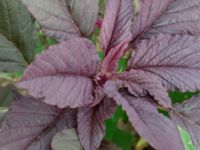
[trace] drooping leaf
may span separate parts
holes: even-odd
[[[175,0],[177,1],[172,1],[165,12],[163,12],[160,16],[154,23],[150,29],[146,34],[148,36],[154,34],[162,33],[177,34],[200,35],[200,1],[198,0]],[[161,0],[161,3],[163,3],[163,0]]]
[[[122,105],[122,108],[126,111],[130,121],[138,133],[144,138],[156,149],[163,150],[167,150],[171,149],[176,150],[183,150],[183,146],[180,139],[177,128],[173,122],[164,116],[158,113],[156,105],[150,97],[134,97],[129,94],[126,92],[119,93],[116,84],[112,81],[108,81],[105,86],[105,90],[109,97],[111,97],[116,101],[118,105]]]
[[[72,128],[76,127],[76,111],[68,109],[64,110],[60,110],[52,106],[47,105],[40,100],[29,97],[23,97],[16,100],[12,105],[5,117],[5,119],[0,130],[0,145],[1,149],[12,150],[10,149],[16,150],[20,150],[24,149],[29,150],[46,150],[51,148],[51,141],[55,133],[60,131],[66,128]]]
[[[200,75],[199,77],[200,69],[200,63],[199,59],[200,55],[200,37],[186,36],[188,35],[182,36],[173,36],[160,34],[159,36],[155,36],[148,40],[143,40],[136,45],[136,49],[133,53],[132,57],[129,61],[129,70],[133,69],[138,70],[142,70],[147,73],[149,73],[158,78],[168,90],[172,90],[177,89],[183,91],[194,91],[200,89]]]
[[[171,112],[171,116],[172,120],[177,123],[177,125],[181,126],[183,128],[189,133],[191,137],[193,142],[197,149],[200,149],[200,116],[200,97],[198,96],[196,96],[191,99],[191,100],[184,102],[185,103],[175,105],[175,110]]]
[[[124,72],[124,73],[118,75],[116,82],[120,87],[127,87],[130,93],[138,97],[139,96],[145,96],[150,95],[161,105],[167,108],[171,108],[171,101],[168,95],[167,90],[163,87],[161,82],[157,79],[157,77],[151,75],[150,73],[142,71],[143,70],[133,70],[133,69],[128,72]]]
[[[138,37],[139,38],[147,31],[163,12],[165,12],[168,7],[168,5],[173,1],[171,0],[140,0],[139,3],[139,12],[135,12],[137,13],[136,17],[134,21],[133,28],[133,38],[135,41]]]
[[[0,46],[0,52],[1,54],[4,50],[4,55],[6,54],[5,50],[9,53],[11,52],[12,54],[10,59],[9,60],[7,55],[4,59],[0,58],[3,60],[7,60],[8,59],[8,62],[12,57],[13,61],[13,66],[8,68],[9,71],[16,71],[18,68],[20,72],[21,70],[24,66],[23,61],[25,60],[30,63],[33,59],[34,55],[35,42],[34,35],[34,25],[31,16],[21,1],[22,0],[11,0],[13,1],[7,0],[1,0],[0,3],[0,31],[1,35],[0,40],[1,45]],[[25,58],[23,59],[19,55],[17,51],[20,51],[23,56]],[[16,54],[15,58],[14,56],[14,51]],[[2,37],[3,34],[6,38]],[[9,45],[3,45],[7,43]],[[14,70],[12,68],[16,67]],[[20,65],[18,64],[23,63]],[[7,39],[8,41],[5,40]]]
[[[77,133],[75,129],[65,129],[62,131],[57,133],[54,137],[52,141],[52,146],[53,150],[82,150],[81,144],[80,144]]]
[[[35,61],[26,69],[25,74],[18,86],[29,90],[30,94],[36,97],[44,97],[45,102],[52,105],[56,105],[61,108],[64,108],[68,106],[72,108],[84,106],[92,103],[93,98],[92,93],[93,84],[91,78],[96,74],[97,67],[99,60],[93,44],[87,39],[75,38],[51,47],[46,51],[37,57]]]
[[[16,48],[14,44],[9,41],[0,33],[0,71],[5,72],[19,71],[23,71],[25,67],[25,63],[26,64],[24,59],[17,48]]]
[[[108,0],[106,4],[106,11],[104,16],[104,20],[102,26],[100,34],[100,41],[101,47],[107,56],[109,50],[115,47],[119,44],[121,43],[128,42],[132,39],[132,34],[131,29],[132,25],[133,13],[133,9],[132,0]]]
[[[22,0],[29,10],[33,15],[39,22],[41,26],[43,31],[49,36],[58,40],[68,40],[68,39],[80,36],[80,32],[78,28],[75,24],[70,15],[66,7],[58,0],[33,0],[35,1],[29,0]]]
[[[98,6],[99,0],[65,0],[68,4],[69,11],[76,24],[80,29],[80,30],[85,36],[89,37],[93,33],[94,29],[98,14]]]
[[[104,121],[110,117],[111,117],[113,113],[115,108],[115,104],[113,100],[105,97],[99,104],[94,107],[82,108],[80,110],[78,114],[78,130],[80,141],[84,148],[84,149],[89,150],[97,150],[99,147],[102,141],[104,134],[105,130]]]

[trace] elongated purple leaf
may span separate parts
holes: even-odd
[[[133,13],[133,8],[132,1],[130,0],[108,0],[106,6],[106,10],[100,34],[100,43],[103,50],[107,55],[108,51],[116,46],[120,43],[124,42],[128,42],[130,41],[132,37],[132,32],[131,32]]]
[[[175,105],[175,110],[171,112],[171,116],[172,120],[178,124],[176,125],[178,125],[187,130],[191,137],[193,142],[198,150],[199,148],[200,150],[200,96],[195,96],[195,97],[188,101],[184,102],[185,103]]]
[[[165,12],[168,7],[168,5],[173,1],[171,0],[140,0],[139,3],[139,12],[136,17],[134,21],[133,28],[133,38],[134,40],[140,37],[146,32],[147,32],[152,25],[159,17],[163,12]]]
[[[80,29],[81,32],[88,37],[93,33],[94,29],[98,14],[98,6],[99,0],[65,0],[68,5],[69,11],[72,17],[77,25]]]
[[[200,33],[200,1],[198,0],[178,0],[171,2],[171,3],[168,8],[155,22],[147,33],[146,33],[148,36],[152,34],[164,33],[175,34],[182,34],[199,35]]]
[[[159,36],[153,37],[149,40],[143,40],[136,45],[136,51],[134,51],[132,57],[129,62],[129,70],[133,69],[138,70],[142,70],[155,76],[159,78],[159,79],[164,85],[168,90],[172,90],[177,89],[183,91],[192,91],[200,89],[200,63],[199,59],[200,55],[200,38],[198,37],[186,36],[188,35],[182,36],[173,36],[160,34]]]
[[[66,7],[58,0],[33,0],[35,1],[29,0],[22,0],[24,4],[28,7],[29,10],[33,15],[39,22],[41,25],[43,31],[49,36],[58,40],[68,40],[68,39],[80,36],[80,32],[78,28],[75,24],[70,15]]]
[[[141,70],[130,70],[132,71],[121,73],[123,74],[119,74],[116,81],[118,85],[119,85],[122,87],[127,87],[130,93],[136,96],[147,96],[148,94],[152,96],[159,104],[167,108],[171,108],[171,101],[168,95],[167,90],[163,87],[161,82],[156,77],[149,73],[147,73]]]
[[[102,141],[104,134],[105,130],[104,121],[110,117],[111,117],[113,113],[115,108],[115,104],[113,100],[106,97],[101,102],[101,103],[94,107],[84,108],[80,109],[79,113],[78,114],[78,130],[79,136],[81,143],[86,150],[97,150],[99,147]]]
[[[146,140],[156,149],[161,150],[183,150],[183,146],[180,139],[179,134],[176,127],[171,120],[170,120],[157,112],[157,108],[155,104],[151,98],[147,97],[139,97],[137,98],[130,95],[127,92],[119,93],[117,88],[114,82],[112,81],[108,81],[105,86],[105,90],[109,97],[111,97],[116,101],[118,105],[122,105],[122,108],[126,111],[130,121],[138,133]]]
[[[31,95],[38,97],[44,97],[45,102],[52,105],[56,105],[61,108],[68,106],[73,108],[86,105],[91,104],[93,99],[92,92],[93,84],[91,78],[95,75],[97,67],[99,61],[95,49],[93,45],[89,40],[77,38],[59,44],[51,47],[46,51],[37,57],[35,61],[26,69],[24,77],[18,85],[19,87],[28,89]]]
[[[76,112],[69,109],[64,110],[60,110],[52,106],[47,105],[40,100],[29,97],[23,97],[23,98],[16,100],[11,106],[0,129],[0,146],[2,150],[44,150],[51,149],[51,141],[56,132],[60,131],[65,128],[71,128],[76,127]]]

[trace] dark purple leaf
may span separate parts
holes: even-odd
[[[191,137],[193,142],[197,148],[198,149],[200,149],[200,96],[195,96],[195,97],[188,101],[184,102],[185,103],[175,105],[175,110],[171,112],[171,117],[173,121],[177,123],[176,124],[187,130]]]
[[[158,78],[149,73],[141,70],[135,70],[133,69],[128,72],[125,72],[121,74],[119,74],[116,81],[117,83],[120,87],[127,87],[130,93],[136,96],[137,97],[150,95],[161,105],[167,108],[171,108],[171,101],[168,95],[167,90],[163,87],[161,82],[157,79]]]
[[[32,18],[30,14],[24,5],[21,1],[22,0],[11,0],[13,1],[7,0],[1,0],[0,3],[0,35],[1,33],[14,47],[14,44],[16,48],[12,47],[8,47],[12,45],[8,44],[7,49],[7,53],[11,53],[11,51],[12,51],[17,48],[15,58],[13,58],[15,56],[13,54],[10,59],[8,59],[8,61],[11,59],[13,59],[13,63],[12,65],[10,64],[9,71],[21,71],[21,70],[24,65],[26,60],[29,64],[33,59],[34,58],[35,46],[34,25]],[[23,57],[23,59],[16,61],[17,58],[20,58],[19,54],[16,54],[20,52]],[[0,51],[1,51],[5,51],[5,46],[1,46],[3,47],[0,47]],[[21,67],[18,63],[19,61],[24,63]],[[6,64],[2,63],[3,64],[1,65],[6,67]],[[7,61],[7,57],[3,59]],[[4,52],[7,56],[9,55]]]
[[[77,25],[80,29],[81,32],[88,37],[93,33],[94,29],[98,14],[98,6],[99,0],[65,0],[68,4],[69,11],[72,17]]]
[[[179,134],[176,127],[171,120],[170,120],[157,112],[157,108],[155,104],[151,98],[149,97],[134,97],[129,94],[126,92],[119,93],[117,87],[113,81],[108,81],[105,86],[105,90],[109,97],[111,97],[116,101],[118,105],[122,105],[122,108],[126,111],[130,121],[138,133],[146,140],[156,149],[161,150],[183,150],[183,146],[180,139]]]
[[[163,12],[161,16],[157,19],[153,25],[147,33],[148,36],[152,34],[164,33],[175,34],[184,34],[199,35],[200,33],[200,1],[198,0],[177,0],[172,2],[170,2],[172,3],[168,6],[167,11]],[[162,1],[164,0],[160,0]]]
[[[199,62],[200,54],[200,37],[186,36],[188,35],[182,36],[174,36],[159,34],[161,35],[152,38],[148,40],[143,40],[135,46],[137,50],[133,51],[132,57],[129,61],[129,70],[133,69],[137,70],[141,70],[154,76],[158,77],[158,78],[168,90],[172,90],[177,89],[183,91],[192,91],[200,89],[200,60]]]
[[[136,17],[134,21],[133,28],[133,39],[135,39],[141,37],[145,32],[149,30],[149,29],[152,25],[158,18],[163,12],[165,12],[168,7],[168,5],[173,1],[171,0],[140,0],[139,3],[139,12]]]
[[[118,44],[126,42],[128,43],[132,38],[132,31],[131,33],[133,14],[133,9],[132,0],[108,0],[106,6],[106,11],[104,16],[104,20],[102,26],[100,34],[100,41],[101,47],[106,54],[107,54],[109,50],[117,46]]]
[[[64,110],[60,110],[52,106],[47,105],[40,100],[34,99],[30,97],[23,97],[23,98],[16,100],[11,106],[0,129],[0,146],[2,150],[49,150],[51,147],[51,141],[56,132],[60,131],[65,128],[71,128],[76,127],[77,122],[76,121],[76,111],[68,109]]]
[[[26,69],[25,74],[21,82],[17,84],[19,87],[28,89],[31,95],[35,97],[45,97],[44,101],[49,104],[56,105],[61,108],[68,106],[72,108],[88,105],[88,104],[92,103],[93,97],[92,95],[93,83],[91,79],[95,74],[96,72],[99,60],[94,45],[88,40],[79,38],[75,38],[66,42],[63,42],[55,46],[50,47],[49,49],[37,57],[35,61]]]
[[[104,59],[101,66],[102,68],[101,72],[102,71],[104,73],[112,72],[116,72],[118,65],[118,63],[120,59],[125,53],[128,47],[128,43],[126,42],[122,42],[124,43],[120,43],[115,47],[110,50],[108,54]]]
[[[70,15],[66,7],[58,0],[33,0],[35,1],[29,0],[22,0],[24,4],[28,7],[29,10],[33,15],[39,22],[41,25],[43,31],[49,36],[58,40],[67,40],[76,37],[80,36],[80,32],[78,28],[75,24]]]
[[[104,121],[110,117],[111,117],[113,113],[115,108],[115,104],[113,100],[106,97],[101,101],[101,103],[94,107],[82,108],[80,110],[78,114],[78,131],[80,140],[85,150],[97,150],[99,147],[102,141],[104,134],[105,130]]]

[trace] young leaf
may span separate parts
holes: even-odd
[[[132,38],[132,34],[131,29],[132,25],[133,13],[133,9],[132,0],[108,0],[106,4],[106,11],[104,16],[104,20],[102,26],[100,34],[100,41],[101,47],[105,53],[105,55],[107,55],[109,50],[117,46],[118,44],[127,42],[128,43]]]
[[[89,40],[78,38],[66,41],[59,44],[51,47],[46,51],[37,57],[35,61],[26,69],[25,74],[18,86],[29,90],[30,94],[36,97],[45,97],[44,101],[48,104],[55,105],[61,108],[64,108],[68,106],[72,108],[84,106],[89,104],[93,102],[93,98],[92,93],[93,83],[91,79],[95,74],[96,72],[99,60],[97,54],[93,45]]]
[[[149,35],[161,33],[178,34],[198,35],[200,34],[200,1],[198,0],[175,0],[177,1],[172,1],[165,12],[163,12],[160,16],[154,23],[150,29],[146,34],[146,35],[150,36]]]
[[[25,60],[30,63],[33,59],[34,58],[35,39],[34,39],[34,25],[31,16],[21,1],[21,0],[12,0],[11,2],[10,0],[2,0],[0,1],[0,33],[6,37],[6,39],[12,43],[12,47],[11,44],[8,44],[7,48],[10,48],[11,50],[7,50],[7,51],[14,51],[14,48],[16,52],[15,53],[17,53],[17,51],[20,51],[24,58],[24,59],[22,59],[20,58],[19,54],[16,54],[16,56],[15,59],[13,59],[14,62],[16,61],[16,58],[18,61],[22,62]],[[12,68],[17,67],[17,63],[12,66]],[[14,71],[17,70],[17,68],[15,70],[10,69],[10,71]],[[18,66],[19,72],[22,68],[21,69]],[[4,51],[0,48],[0,51]],[[3,60],[7,60],[5,57]],[[13,47],[15,45],[16,48]],[[16,48],[17,48],[18,50],[16,51]],[[20,61],[19,58],[22,60]],[[1,40],[2,40],[2,37],[1,37]],[[4,42],[5,42],[5,39]],[[4,47],[5,47],[5,44]],[[23,65],[24,66],[24,64]]]
[[[81,144],[80,144],[77,133],[75,129],[65,129],[62,131],[57,133],[54,137],[52,141],[52,146],[53,150],[82,150]]]
[[[15,46],[15,45],[8,40],[0,33],[0,71],[5,72],[19,71],[23,71],[25,67],[25,61],[20,52]]]
[[[155,104],[151,98],[149,97],[134,97],[129,94],[126,92],[119,93],[117,88],[114,82],[112,81],[108,81],[105,85],[105,90],[109,97],[111,97],[116,101],[118,105],[122,105],[122,108],[126,111],[130,121],[138,133],[150,143],[155,149],[164,150],[183,150],[183,146],[180,139],[177,128],[176,127],[171,120],[170,120],[157,112],[157,108]]]
[[[128,72],[126,72],[122,73],[117,76],[116,83],[121,87],[127,87],[129,92],[137,97],[150,95],[153,96],[154,100],[158,101],[159,104],[167,108],[171,108],[171,101],[168,95],[167,90],[163,87],[161,82],[156,78],[158,77],[153,76],[149,73],[147,71],[147,73],[141,70],[133,70],[133,69]]]
[[[72,17],[77,25],[80,29],[80,30],[85,36],[90,37],[94,30],[94,29],[98,14],[98,6],[99,0],[64,0],[68,3],[69,7],[69,11]]]
[[[67,40],[71,38],[78,37],[80,36],[80,32],[78,28],[75,24],[70,15],[66,7],[58,0],[33,0],[35,1],[29,0],[22,0],[23,3],[27,6],[29,10],[33,15],[39,22],[41,25],[43,31],[49,36],[58,40]]]
[[[111,117],[113,113],[115,108],[115,104],[113,100],[108,98],[104,98],[100,104],[94,107],[88,108],[81,108],[78,114],[78,130],[79,136],[81,143],[86,150],[97,150],[99,147],[102,141],[104,134],[105,130],[104,121],[110,117]]]
[[[158,78],[168,90],[172,90],[177,89],[183,91],[192,91],[200,89],[200,63],[199,59],[200,55],[200,37],[187,36],[187,35],[183,36],[175,35],[177,36],[166,35],[160,34],[159,36],[155,36],[148,40],[142,40],[136,45],[136,49],[133,53],[132,57],[129,61],[129,70],[133,69],[138,70],[142,70],[147,73],[149,73]]]
[[[35,150],[44,150],[51,149],[51,141],[55,133],[64,129],[65,128],[72,128],[76,127],[76,111],[68,109],[64,110],[60,110],[52,106],[47,105],[40,100],[29,97],[23,97],[16,100],[12,105],[5,117],[5,119],[0,130],[0,145],[1,149],[18,150],[26,149]]]
[[[200,150],[200,116],[200,96],[196,96],[191,99],[191,100],[184,102],[185,103],[175,105],[175,110],[171,112],[171,117],[174,122],[178,125],[185,129],[190,135],[194,144],[198,150],[199,148]]]

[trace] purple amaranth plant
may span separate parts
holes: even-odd
[[[6,117],[0,137],[7,135],[11,141],[15,140],[19,141],[3,147],[18,150],[26,149],[31,147],[40,147],[39,149],[46,150],[49,148],[51,140],[56,131],[60,131],[64,128],[76,128],[74,121],[76,114],[68,115],[68,124],[62,122],[62,118],[66,118],[64,111],[69,112],[78,110],[77,115],[77,127],[78,135],[81,144],[85,150],[97,150],[102,142],[105,128],[104,125],[104,120],[111,117],[117,104],[121,106],[126,111],[130,121],[134,127],[136,131],[156,149],[161,150],[183,150],[184,146],[180,138],[177,125],[185,129],[190,133],[193,143],[200,150],[199,117],[199,95],[183,104],[179,104],[174,108],[168,94],[168,90],[191,91],[195,91],[200,89],[200,40],[199,36],[200,28],[200,0],[140,0],[138,11],[133,5],[133,0],[106,0],[106,9],[100,33],[99,41],[101,49],[105,56],[102,62],[99,59],[95,47],[92,42],[84,37],[90,37],[97,19],[98,7],[98,0],[89,0],[83,3],[77,0],[68,1],[48,0],[22,0],[32,14],[39,22],[43,31],[49,36],[61,41],[56,45],[51,47],[37,57],[28,67],[25,71],[22,80],[18,83],[18,87],[27,89],[32,96],[36,98],[40,98],[49,105],[44,104],[37,100],[33,100],[29,103],[23,100],[19,100],[14,103]],[[126,71],[122,72],[117,72],[118,60],[128,52],[132,52]],[[18,116],[28,121],[22,124],[23,129],[19,130],[15,135],[9,133],[19,127],[21,121],[15,118],[17,123],[13,125],[9,125],[10,117],[14,117],[19,113],[23,112],[23,116]],[[158,107],[164,109],[170,113],[171,119],[164,116],[157,111]],[[44,119],[41,118],[37,121],[38,114],[44,114]],[[0,140],[0,147],[7,139],[4,141]],[[58,106],[57,108],[48,105]],[[23,108],[26,110],[19,110]]]

